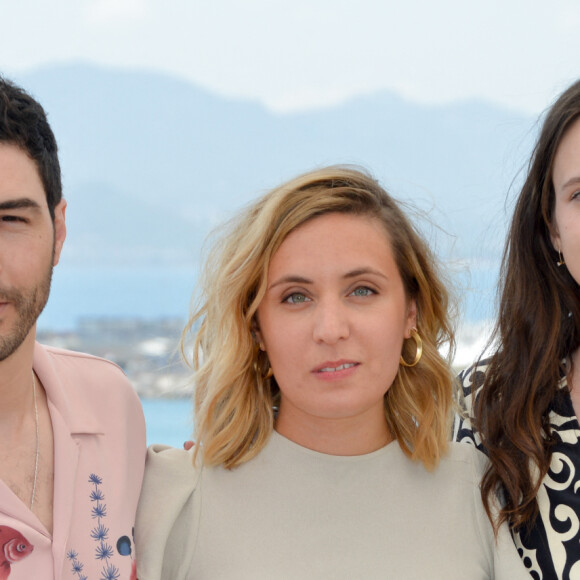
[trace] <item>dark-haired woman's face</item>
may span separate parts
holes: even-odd
[[[555,194],[555,202],[554,223],[556,231],[552,239],[555,249],[561,252],[567,268],[575,280],[580,284],[580,119],[578,119],[565,134],[557,150],[554,164],[553,177],[553,183]]]

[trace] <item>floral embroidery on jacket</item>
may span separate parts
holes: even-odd
[[[103,479],[92,472],[87,480],[91,487],[89,497],[91,504],[91,518],[95,521],[94,526],[89,534],[96,544],[94,557],[103,563],[100,573],[100,580],[118,580],[122,577],[119,568],[115,566],[112,560],[115,555],[115,550],[110,542],[109,529],[105,524],[107,513],[107,506],[103,489]],[[90,580],[83,572],[85,566],[76,551],[72,549],[66,554],[71,563],[71,570],[78,580]],[[122,536],[117,541],[117,551],[120,556],[131,556],[131,540],[126,536]],[[135,564],[133,560],[131,579],[134,577]]]

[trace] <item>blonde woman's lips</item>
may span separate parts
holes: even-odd
[[[319,377],[328,379],[343,378],[349,376],[355,372],[360,363],[352,360],[346,360],[343,359],[335,361],[326,361],[314,368],[312,372]]]

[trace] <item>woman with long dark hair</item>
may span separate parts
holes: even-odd
[[[481,495],[489,515],[498,490],[504,502],[496,523],[508,522],[523,561],[534,578],[580,578],[580,426],[577,418],[580,413],[580,224],[580,84],[579,80],[561,95],[547,113],[530,161],[527,177],[517,200],[504,253],[501,272],[499,314],[492,340],[498,346],[492,356],[462,373],[463,398],[467,411],[466,417],[456,422],[454,437],[458,440],[471,440],[487,452],[491,463],[482,480]]]

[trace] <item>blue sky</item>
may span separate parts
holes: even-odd
[[[580,3],[574,0],[492,0],[484,1],[446,0],[295,0],[286,3],[279,0],[50,0],[26,0],[2,3],[2,33],[0,37],[0,70],[9,76],[53,62],[87,61],[113,66],[149,68],[182,77],[223,95],[256,100],[278,111],[325,107],[357,95],[389,89],[418,102],[439,103],[468,98],[482,99],[528,113],[540,113],[557,94],[580,75]]]

